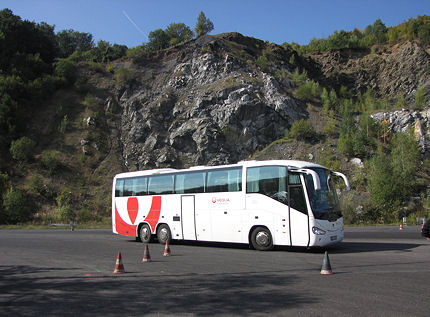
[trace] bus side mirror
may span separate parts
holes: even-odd
[[[318,175],[314,170],[310,169],[299,169],[298,171],[312,176],[313,180],[314,188],[315,191],[321,190],[321,186],[320,179]]]
[[[333,174],[340,177],[344,180],[346,187],[347,191],[351,190],[350,189],[350,185],[348,180],[346,176],[346,175],[343,174],[339,172],[333,172]]]

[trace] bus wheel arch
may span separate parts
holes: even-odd
[[[151,229],[149,225],[146,223],[141,223],[139,226],[138,232],[138,236],[141,242],[144,243],[148,243],[151,241],[152,235]]]
[[[157,238],[160,244],[165,244],[166,242],[170,243],[172,238],[171,230],[170,229],[168,225],[164,223],[160,223],[162,224],[159,224],[156,231],[157,233]]]
[[[249,235],[249,240],[250,246],[257,250],[261,251],[265,251],[272,250],[274,246],[273,243],[273,237],[270,231],[266,226],[256,225],[251,228]]]

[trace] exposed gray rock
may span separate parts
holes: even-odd
[[[365,168],[364,167],[363,161],[359,158],[352,158],[350,161],[350,163],[357,167],[361,168]]]
[[[405,109],[396,111],[388,112],[382,112],[376,113],[371,115],[372,118],[379,122],[386,122],[388,125],[389,131],[394,132],[406,132],[412,129],[417,140],[419,144],[420,150],[423,155],[426,156],[430,154],[428,150],[428,145],[430,141],[430,107],[422,111],[414,111]]]
[[[307,118],[306,105],[287,93],[286,86],[270,75],[259,71],[238,59],[234,55],[219,49],[214,41],[206,40],[206,44],[210,47],[206,50],[193,49],[188,56],[181,53],[179,64],[171,57],[157,61],[157,78],[163,79],[143,83],[146,85],[127,90],[117,97],[122,114],[120,127],[123,156],[129,169],[137,169],[168,166],[173,167],[207,164],[211,165],[237,162],[284,135],[284,130],[290,128],[294,120]],[[285,73],[290,73],[290,69],[284,68]]]
[[[91,117],[88,117],[86,120],[86,121],[87,126],[95,125],[96,123],[96,122],[95,118]]]
[[[89,140],[85,139],[81,139],[80,143],[82,147],[83,146],[89,144]]]
[[[383,46],[369,50],[337,50],[321,53],[311,54],[312,60],[316,63],[308,68],[315,70],[319,68],[323,77],[318,78],[331,84],[339,89],[342,85],[347,87],[356,91],[364,92],[369,88],[378,98],[384,98],[394,101],[401,95],[405,98],[407,104],[411,105],[415,104],[416,90],[421,87],[429,100],[430,96],[430,72],[427,71],[430,67],[430,60],[428,51],[425,47],[414,41],[400,43],[392,46]]]

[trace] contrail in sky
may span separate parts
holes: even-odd
[[[122,12],[124,15],[135,28],[144,36],[146,36],[145,34],[140,28],[129,16],[124,9]]]

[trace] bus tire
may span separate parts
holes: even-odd
[[[141,242],[144,243],[149,243],[151,240],[151,230],[148,224],[143,224],[140,228],[139,233],[139,237]]]
[[[252,231],[250,240],[251,240],[252,247],[257,250],[263,251],[267,251],[273,249],[273,240],[270,232],[269,229],[268,229],[264,227],[260,226],[258,227],[257,227]]]
[[[167,242],[171,243],[171,232],[169,226],[166,224],[161,224],[157,229],[157,238],[160,244],[164,244]]]

